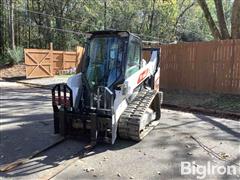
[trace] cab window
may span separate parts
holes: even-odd
[[[128,47],[127,65],[126,73],[126,77],[129,77],[140,69],[141,50],[140,49],[141,47],[138,41],[134,40],[130,40]]]

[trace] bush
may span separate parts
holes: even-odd
[[[23,61],[23,48],[21,47],[17,47],[13,49],[9,49],[7,50],[9,58],[9,64],[18,64]]]
[[[4,54],[0,55],[0,67],[2,67],[6,65],[9,65],[10,64],[8,54]]]

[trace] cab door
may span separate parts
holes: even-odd
[[[126,68],[125,79],[126,79],[132,75],[136,72],[141,68],[141,45],[140,40],[132,36],[130,36],[128,46],[127,61]]]

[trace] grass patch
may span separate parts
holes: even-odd
[[[228,112],[239,113],[240,109],[240,95],[223,94],[213,93],[198,93],[189,91],[169,90],[163,90],[164,94],[163,99],[163,103],[167,104],[180,106],[187,107],[199,107],[214,110],[224,111]]]

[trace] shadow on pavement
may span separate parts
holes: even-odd
[[[15,77],[3,77],[2,79],[6,81],[12,82],[16,82],[22,80],[26,80],[26,76],[17,76]]]
[[[240,132],[237,132],[233,130],[227,126],[221,123],[210,118],[206,116],[195,114],[197,115],[194,115],[203,121],[207,122],[213,125],[214,126],[218,127],[218,128],[227,133],[237,138],[240,138]]]
[[[52,144],[59,139],[59,136],[53,134],[53,118],[51,102],[51,91],[37,88],[15,87],[10,88],[6,87],[2,87],[1,98],[1,117],[0,148],[1,160],[0,165],[8,164],[19,159],[28,157],[34,152]],[[51,149],[28,161],[24,164],[6,173],[0,173],[0,176],[5,177],[17,177],[31,175],[47,171],[47,172],[67,161],[79,156],[78,152],[88,143],[88,139],[84,138],[80,139],[69,139]],[[134,145],[134,142],[127,142],[119,139],[114,146],[102,144],[96,147],[92,153],[86,156],[90,156],[104,152],[107,150],[116,150],[128,147]]]

